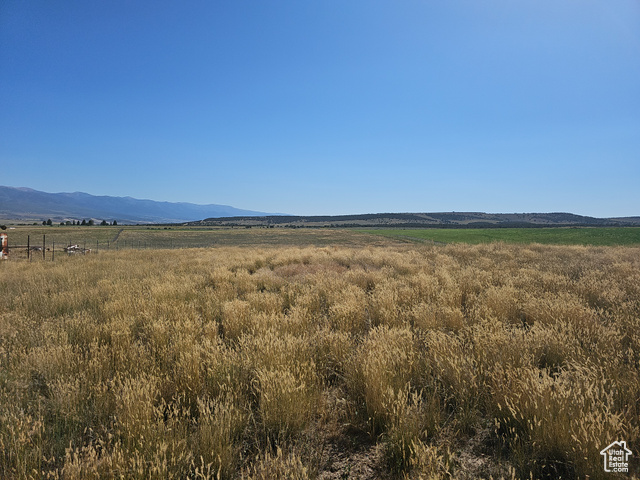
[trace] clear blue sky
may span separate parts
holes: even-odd
[[[226,204],[254,210],[300,214],[442,211],[528,212],[564,211],[595,216],[640,215],[640,0],[351,1],[345,0],[86,1],[0,0],[0,185],[24,186],[50,192],[74,191],[160,200]]]

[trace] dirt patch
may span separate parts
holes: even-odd
[[[392,478],[386,470],[383,448],[382,444],[377,442],[364,432],[346,429],[342,435],[329,440],[325,448],[323,464],[317,478],[321,480],[354,479],[363,480],[388,479]]]
[[[513,478],[513,473],[510,469],[508,463],[499,461],[500,456],[497,451],[499,448],[493,435],[491,427],[486,425],[476,429],[475,434],[461,441],[456,446],[456,470],[454,478],[466,479],[483,478],[505,479]]]

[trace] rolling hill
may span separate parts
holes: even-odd
[[[428,228],[475,228],[528,227],[579,226],[640,226],[640,217],[610,218],[598,218],[567,213],[520,213],[498,214],[475,212],[441,212],[439,213],[388,213],[330,216],[261,216],[226,218],[210,218],[196,222],[190,222],[191,225],[278,227],[298,228],[309,227],[363,227]]]

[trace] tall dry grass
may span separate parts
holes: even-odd
[[[56,258],[56,262],[3,262],[0,266],[0,478],[329,478],[341,448],[340,459],[381,443],[386,475],[410,478],[585,478],[605,478],[599,451],[614,440],[625,440],[635,456],[640,453],[640,248],[601,248],[490,244],[475,246],[360,248],[224,248],[192,250],[107,252],[80,258]]]

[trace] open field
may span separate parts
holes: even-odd
[[[585,245],[604,246],[627,245],[640,245],[640,227],[581,227],[557,228],[505,228],[431,229],[365,229],[360,231],[371,234],[375,234],[393,238],[402,238],[417,241],[424,241],[446,243],[464,243],[475,244],[495,242],[519,243],[521,244],[532,243],[566,245]]]
[[[342,233],[329,230],[316,237],[286,237],[330,246],[218,247],[203,249],[101,251],[98,255],[56,258],[56,262],[11,260],[0,263],[0,478],[319,478],[561,478],[605,478],[600,450],[615,440],[625,440],[633,453],[631,469],[637,477],[640,446],[640,248],[524,245],[403,245],[365,246],[368,235],[353,233],[354,248],[329,243]],[[262,243],[281,232],[251,231]],[[229,231],[228,235],[247,235],[249,231]],[[282,232],[306,236],[307,232]]]
[[[379,236],[348,229],[288,229],[248,228],[137,226],[93,226],[89,227],[77,226],[18,226],[8,231],[10,247],[26,246],[28,238],[31,246],[42,247],[44,237],[46,248],[51,248],[55,242],[56,251],[62,251],[63,247],[72,244],[101,251],[131,249],[172,249],[223,246],[323,246],[336,245],[357,247],[366,246],[403,244],[401,240]],[[19,256],[26,256],[25,250],[17,252]]]
[[[487,243],[497,241],[509,243],[533,243],[567,245],[640,245],[640,228],[630,227],[564,228],[427,229],[352,229],[326,228],[310,229],[221,227],[169,226],[28,226],[24,225],[7,230],[10,247],[27,246],[27,236],[32,247],[41,247],[44,241],[49,253],[55,244],[56,252],[62,252],[63,247],[73,244],[96,251],[132,249],[170,249],[229,246],[327,246],[334,245],[355,247],[393,245],[401,245],[407,242],[446,243]],[[26,257],[26,248],[15,250],[14,257]]]

